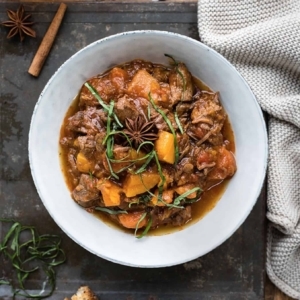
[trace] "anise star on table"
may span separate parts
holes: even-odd
[[[36,37],[36,35],[35,31],[31,28],[29,27],[34,24],[33,22],[29,22],[28,19],[32,16],[29,14],[25,15],[25,11],[23,5],[20,5],[20,6],[16,12],[15,12],[11,10],[7,10],[7,14],[10,20],[1,23],[3,26],[11,28],[7,36],[7,38],[11,38],[16,35],[19,34],[21,42],[24,40],[25,35],[31,36],[32,37]]]
[[[155,127],[154,125],[155,125],[153,121],[147,121],[143,116],[139,115],[135,120],[127,118],[125,121],[126,128],[122,131],[127,135],[133,146],[137,148],[138,146],[144,142],[148,141],[152,142],[156,140],[158,136],[157,135],[154,131]]]

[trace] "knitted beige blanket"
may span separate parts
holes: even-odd
[[[269,125],[269,147],[267,217],[271,222],[268,232],[266,269],[271,281],[284,292],[293,298],[300,299],[300,0],[199,0],[198,7],[198,22],[200,38],[202,42],[213,48],[227,58],[247,80],[263,110],[270,114]]]

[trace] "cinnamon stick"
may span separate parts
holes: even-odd
[[[36,77],[38,76],[50,51],[57,33],[60,26],[66,10],[67,6],[66,4],[62,3],[61,3],[43,39],[36,53],[28,71],[28,73]]]

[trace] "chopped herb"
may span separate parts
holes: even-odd
[[[105,155],[108,165],[112,178],[113,177],[117,179],[119,179],[119,177],[113,170],[111,165],[110,160],[107,155],[106,153]]]
[[[174,114],[174,115],[176,123],[179,129],[181,134],[185,133],[184,132],[180,121],[178,115],[176,111]]]
[[[12,220],[0,219],[3,222],[13,222],[13,223],[0,245],[0,251],[11,263],[13,268],[17,275],[19,287],[15,288],[10,280],[0,279],[0,285],[12,285],[13,299],[16,296],[21,296],[27,299],[30,298],[42,299],[51,296],[56,286],[56,275],[54,267],[62,264],[65,260],[65,254],[60,245],[61,241],[59,236],[55,235],[39,235],[34,226],[24,226],[19,223]],[[45,286],[42,287],[40,292],[36,294],[32,294],[28,292],[25,286],[26,280],[30,274],[40,269],[46,276]],[[43,266],[40,268],[39,266],[27,269],[26,265],[29,262]],[[21,237],[26,232],[29,237],[26,242],[21,243]]]
[[[203,191],[200,189],[202,188],[196,187],[192,189],[187,191],[188,192],[186,192],[175,198],[173,202],[175,206],[176,205],[179,205],[181,201],[185,199],[186,197],[195,192],[199,192]]]
[[[111,215],[123,214],[127,214],[128,212],[124,210],[112,210],[107,208],[99,207],[95,207],[95,210],[101,211],[107,213]]]
[[[162,193],[162,190],[166,180],[161,168],[161,166],[156,152],[154,152],[154,155],[158,170],[159,174],[161,178],[161,184],[159,186],[159,193]]]
[[[144,237],[148,232],[151,227],[152,223],[152,218],[150,214],[146,228],[144,230],[141,235],[137,236],[136,235],[136,231],[135,234],[136,238],[140,239]],[[145,214],[147,214],[146,212]]]
[[[147,159],[143,165],[135,172],[135,174],[139,174],[145,171],[147,167],[155,155],[155,151],[154,150],[150,152]]]
[[[140,223],[144,220],[147,215],[147,212],[145,212],[141,217],[137,223],[136,226],[134,234],[136,238],[137,237],[136,234],[139,228]]]

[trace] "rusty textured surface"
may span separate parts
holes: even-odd
[[[92,255],[68,238],[53,221],[45,209],[38,196],[30,174],[27,146],[30,121],[34,106],[42,89],[57,68],[74,53],[86,45],[100,38],[124,31],[139,29],[149,29],[166,30],[183,34],[198,39],[197,25],[196,4],[192,3],[183,4],[179,3],[119,4],[106,3],[90,4],[69,4],[67,13],[51,52],[38,79],[32,77],[26,72],[58,5],[54,4],[25,4],[26,11],[32,13],[35,23],[34,28],[37,32],[37,39],[26,38],[23,43],[5,38],[6,29],[0,26],[0,171],[0,217],[11,217],[21,221],[25,224],[37,226],[40,233],[55,233],[61,235],[68,259],[66,263],[58,268],[57,290],[51,298],[57,300],[73,294],[81,284],[88,284],[102,300],[118,299],[131,300],[151,299],[155,300],[204,299],[263,299],[264,281],[264,253],[265,231],[264,217],[265,209],[265,192],[263,191],[256,205],[246,221],[229,240],[210,253],[189,263],[173,267],[157,269],[137,269],[114,264]],[[6,8],[16,9],[18,5],[14,3],[8,4],[0,3],[0,20],[6,20]],[[0,258],[0,276],[9,276],[11,270]],[[0,299],[6,299],[7,288],[0,286]],[[0,223],[0,239],[7,228]],[[34,288],[37,283],[33,281],[29,284]]]

